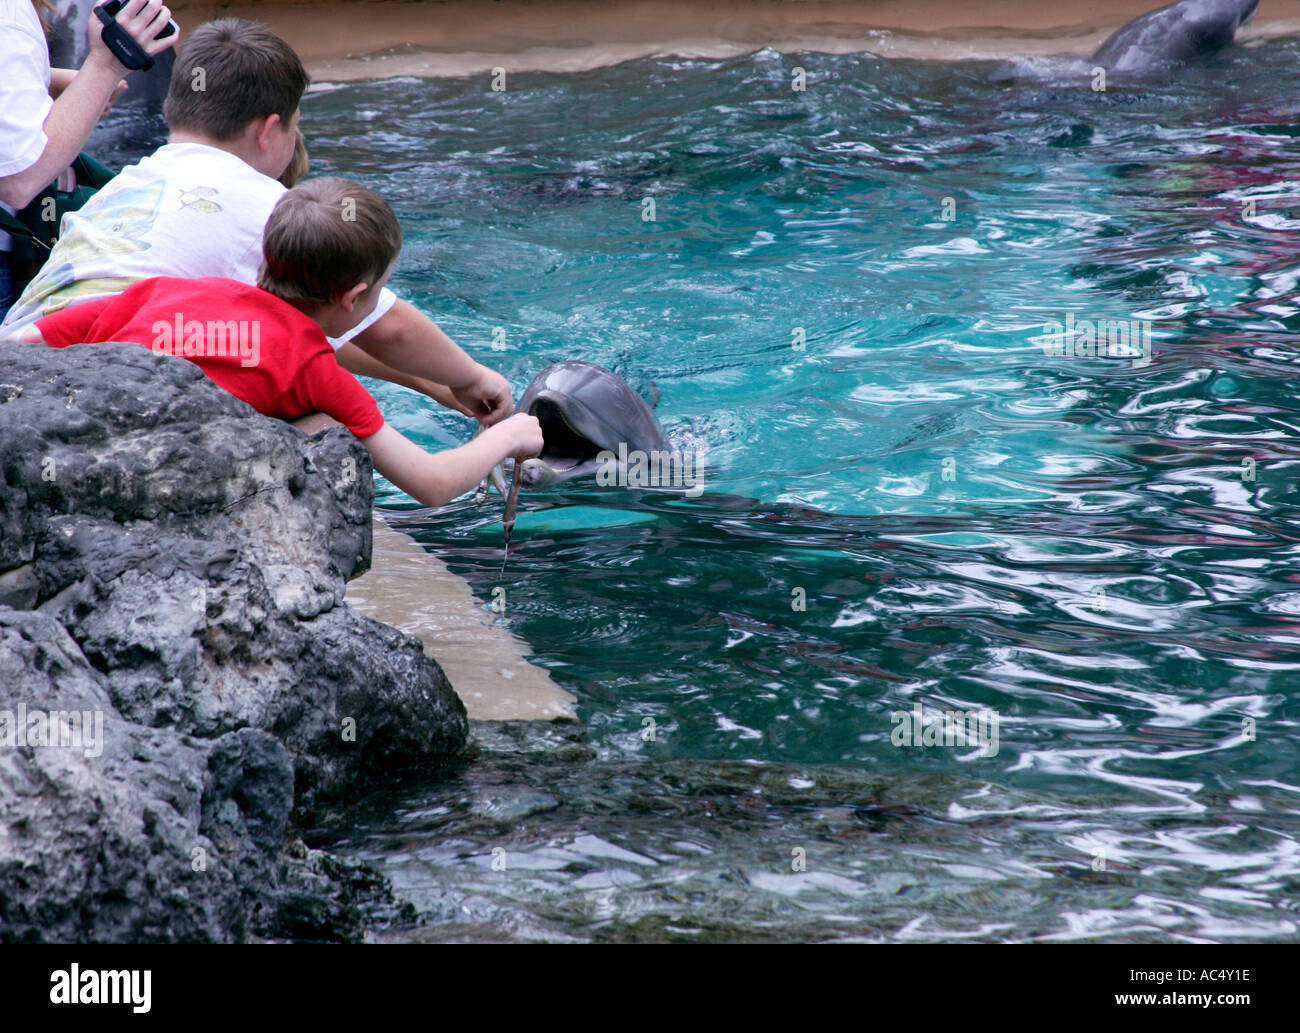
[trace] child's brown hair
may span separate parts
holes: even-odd
[[[267,28],[249,21],[228,17],[200,25],[178,50],[163,111],[170,129],[197,132],[223,142],[236,138],[252,121],[277,113],[287,126],[299,106],[310,80],[301,60],[289,44]]]
[[[402,232],[392,209],[381,197],[357,183],[339,178],[325,177],[308,181],[287,192],[276,205],[262,234],[264,255],[258,286],[297,306],[320,306],[334,301],[360,282],[375,287],[401,252]]]

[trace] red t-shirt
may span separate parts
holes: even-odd
[[[335,418],[361,439],[375,434],[385,423],[374,399],[349,372],[340,367],[320,326],[286,302],[254,286],[219,277],[188,279],[158,277],[140,281],[117,296],[86,301],[41,319],[36,324],[48,345],[55,347],[106,341],[137,342],[157,352],[180,356],[197,364],[211,380],[267,416],[290,420],[318,411]]]

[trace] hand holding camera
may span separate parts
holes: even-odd
[[[92,57],[100,53],[110,56],[128,70],[146,70],[154,66],[153,56],[174,45],[179,33],[178,25],[170,19],[170,10],[159,0],[107,0],[93,9],[100,26],[93,20],[87,25]],[[104,49],[97,52],[97,43]]]

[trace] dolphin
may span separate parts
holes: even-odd
[[[1233,43],[1236,31],[1253,17],[1259,0],[1181,0],[1142,15],[1123,26],[1106,39],[1094,53],[1092,60],[1112,72],[1139,72],[1161,66],[1180,64],[1198,56],[1214,53]]]
[[[540,456],[523,461],[519,475],[524,485],[533,489],[595,474],[600,464],[597,456],[604,451],[619,453],[621,444],[626,452],[667,452],[669,447],[661,429],[647,404],[620,378],[605,368],[588,362],[569,360],[547,367],[530,383],[517,408],[538,418],[545,441]]]

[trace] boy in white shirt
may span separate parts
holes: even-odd
[[[195,30],[177,54],[164,111],[171,131],[168,144],[117,176],[77,212],[65,216],[60,237],[48,261],[5,318],[0,334],[9,334],[79,301],[120,293],[135,282],[157,276],[186,277],[223,276],[256,285],[265,223],[286,187],[277,181],[294,157],[301,98],[310,80],[297,55],[287,43],[260,25],[236,18],[206,23]],[[370,318],[333,343],[339,364],[354,373],[382,377],[415,389],[490,426],[513,412],[513,398],[505,378],[472,360],[428,318],[385,288]]]

